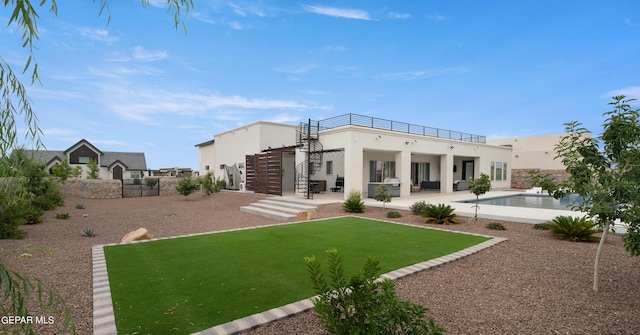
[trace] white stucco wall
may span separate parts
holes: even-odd
[[[288,146],[295,145],[295,125],[289,125],[263,121],[259,121],[244,126],[220,133],[215,135],[214,153],[201,154],[200,166],[209,165],[215,177],[224,177],[224,170],[220,169],[220,165],[231,165],[240,163],[243,167],[240,170],[244,182],[246,174],[246,169],[245,165],[246,155],[251,155],[259,153],[268,148],[279,148],[283,146]],[[212,159],[211,163],[205,160]]]
[[[488,141],[489,144],[496,145],[509,145],[513,148],[512,165],[512,169],[531,169],[554,170],[563,170],[564,168],[560,160],[555,160],[556,155],[555,146],[565,134],[552,134],[546,135],[497,139]]]

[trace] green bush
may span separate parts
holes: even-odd
[[[422,215],[425,219],[425,223],[446,224],[446,225],[458,223],[458,216],[454,213],[454,209],[448,205],[440,204],[438,205],[429,205],[423,210]]]
[[[422,200],[414,203],[409,207],[413,215],[422,215],[423,212],[426,207],[429,206],[424,200]]]
[[[361,198],[361,193],[358,191],[351,191],[348,196],[347,200],[343,203],[342,207],[345,212],[352,213],[363,213],[366,207],[365,207],[364,203]]]
[[[151,189],[152,190],[158,183],[158,179],[145,179],[145,185]]]
[[[81,235],[84,237],[95,237],[95,231],[91,228],[87,228],[81,231]]]
[[[538,230],[549,230],[550,228],[550,223],[548,222],[543,222],[545,223],[540,223],[534,224],[532,228]]]
[[[142,182],[140,178],[134,178],[133,180],[133,184],[136,185],[141,185]]]
[[[198,191],[200,188],[200,183],[196,180],[192,179],[191,176],[186,176],[184,177],[180,177],[180,179],[177,184],[176,187],[177,192],[182,195],[187,196],[194,192]]]
[[[84,204],[80,203],[77,203],[76,205],[76,209],[85,209],[85,208]]]
[[[444,334],[445,330],[431,318],[427,321],[425,317],[427,309],[422,306],[400,298],[396,296],[395,283],[387,278],[380,281],[376,281],[380,269],[378,262],[369,258],[365,264],[363,271],[346,279],[342,262],[342,257],[337,249],[330,249],[328,262],[330,283],[326,280],[319,261],[314,257],[305,258],[314,289],[318,295],[314,300],[315,309],[325,329],[331,334],[361,334],[372,335],[395,334],[437,335]]]
[[[209,195],[217,193],[221,191],[225,184],[225,181],[219,178],[214,181],[213,174],[209,171],[203,178],[201,182],[205,195]]]
[[[506,229],[502,223],[496,222],[490,222],[492,223],[488,223],[486,226],[487,229],[498,230],[506,230]]]
[[[41,218],[42,210],[32,207],[28,199],[16,199],[13,201],[9,201],[0,203],[0,239],[24,239],[27,233],[19,229],[20,226],[28,222],[35,223],[42,222],[37,218]]]
[[[70,218],[70,215],[67,213],[57,213],[56,215],[56,219],[65,219],[65,220]]]
[[[391,211],[386,214],[387,218],[398,218],[402,217],[402,214],[396,211]]]
[[[578,218],[570,216],[558,216],[549,222],[549,230],[551,234],[558,238],[571,241],[578,241],[593,242],[598,240],[598,238],[592,235],[601,232],[596,227],[595,223],[583,217]]]

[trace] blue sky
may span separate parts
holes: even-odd
[[[352,113],[477,134],[493,138],[563,133],[565,121],[579,120],[597,135],[612,96],[622,94],[640,99],[640,2],[635,0],[535,1],[301,1],[195,1],[195,7],[186,21],[187,33],[174,29],[172,18],[157,0],[144,9],[138,0],[110,0],[110,24],[105,15],[98,17],[99,5],[88,0],[58,0],[58,17],[40,8],[40,39],[36,52],[42,84],[27,87],[48,149],[64,150],[84,137],[103,151],[145,152],[148,168],[198,167],[198,150],[194,145],[212,139],[214,134],[258,120],[292,123]],[[15,26],[0,25],[0,55],[19,73],[29,52],[21,47],[20,35]],[[8,22],[9,10],[0,8],[0,22]]]

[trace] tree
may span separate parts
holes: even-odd
[[[385,209],[385,205],[387,202],[391,202],[391,196],[388,192],[388,189],[386,185],[382,184],[379,184],[375,189],[373,198],[377,201],[381,201],[383,204],[383,212]]]
[[[479,206],[478,204],[479,200],[479,196],[482,195],[491,190],[491,184],[489,176],[487,174],[481,173],[480,178],[473,180],[469,181],[469,188],[470,192],[476,195],[475,210],[474,220],[477,221],[477,213]]]
[[[88,169],[89,169],[87,177],[89,179],[99,179],[99,168],[98,164],[96,160],[91,159],[87,164]]]
[[[617,219],[628,225],[627,233],[623,238],[626,250],[633,256],[640,256],[640,115],[638,109],[633,110],[629,103],[634,99],[626,100],[626,96],[615,96],[610,104],[614,109],[603,114],[606,120],[603,125],[603,133],[597,138],[591,137],[588,130],[581,127],[581,123],[575,121],[565,124],[567,133],[556,146],[557,158],[561,158],[569,177],[567,181],[560,183],[553,193],[553,197],[560,198],[569,193],[578,193],[583,201],[575,203],[572,209],[586,213],[602,231],[602,236],[596,252],[594,268],[593,290],[598,291],[598,266],[603,246],[608,232]]]
[[[32,107],[25,88],[9,64],[0,56],[0,199],[4,207],[23,203],[29,195],[24,184],[24,178],[20,178],[22,172],[9,157],[11,152],[16,149],[18,142],[18,125],[16,120],[23,116],[26,129],[25,139],[36,151],[44,147],[41,138],[42,132],[39,127],[36,114]],[[39,279],[30,277],[8,269],[0,261],[0,294],[5,299],[0,306],[0,313],[5,316],[29,316],[28,301],[36,299],[35,304],[53,312],[64,311],[64,317],[57,319],[56,324],[62,325],[61,334],[70,331],[75,335],[75,328],[67,307],[53,289],[43,284]],[[49,11],[57,16],[57,7],[56,0],[39,0],[36,7],[33,0],[4,0],[3,5],[10,13],[7,26],[17,25],[23,47],[29,48],[29,54],[21,73],[31,72],[31,84],[39,83],[38,66],[35,56],[35,43],[39,38],[37,23],[39,19],[38,8],[47,6]],[[185,15],[193,8],[193,0],[166,0],[169,12],[173,14],[175,28],[181,23],[185,29],[184,23]],[[0,327],[0,333],[7,334],[13,333],[34,334],[33,324],[24,323],[10,325],[3,323]],[[107,0],[100,0],[99,15],[109,9]],[[148,5],[150,0],[142,0],[143,6]],[[0,216],[7,214],[0,211]]]
[[[201,184],[202,182],[202,187],[206,196],[220,192],[221,190],[224,185],[224,181],[223,181],[219,179],[214,180],[213,174],[209,171],[203,178]]]
[[[176,189],[178,193],[185,196],[185,197],[199,190],[200,188],[200,184],[197,180],[193,180],[191,176],[184,176],[186,177],[181,177],[176,186]]]

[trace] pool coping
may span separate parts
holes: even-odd
[[[93,272],[93,335],[116,335],[117,331],[104,252],[104,247],[126,244],[130,243],[111,243],[92,246]],[[190,335],[225,335],[234,334],[252,329],[265,324],[294,315],[313,308],[313,299],[316,297],[312,297],[245,317],[209,328]],[[507,240],[507,238],[455,231],[434,227],[425,227],[385,220],[371,219],[379,221],[427,229],[437,230],[489,238],[489,240],[462,250],[443,256],[423,262],[407,266],[381,275],[380,278],[387,278],[393,280],[415,273],[439,266],[468,256]],[[177,238],[229,232],[283,225],[296,224],[301,222],[284,222],[286,223],[273,224],[254,227],[247,227],[211,232],[189,234],[132,242],[131,243],[140,243]],[[322,221],[336,218],[325,218],[311,221]],[[341,216],[345,217],[358,217],[356,216]]]

